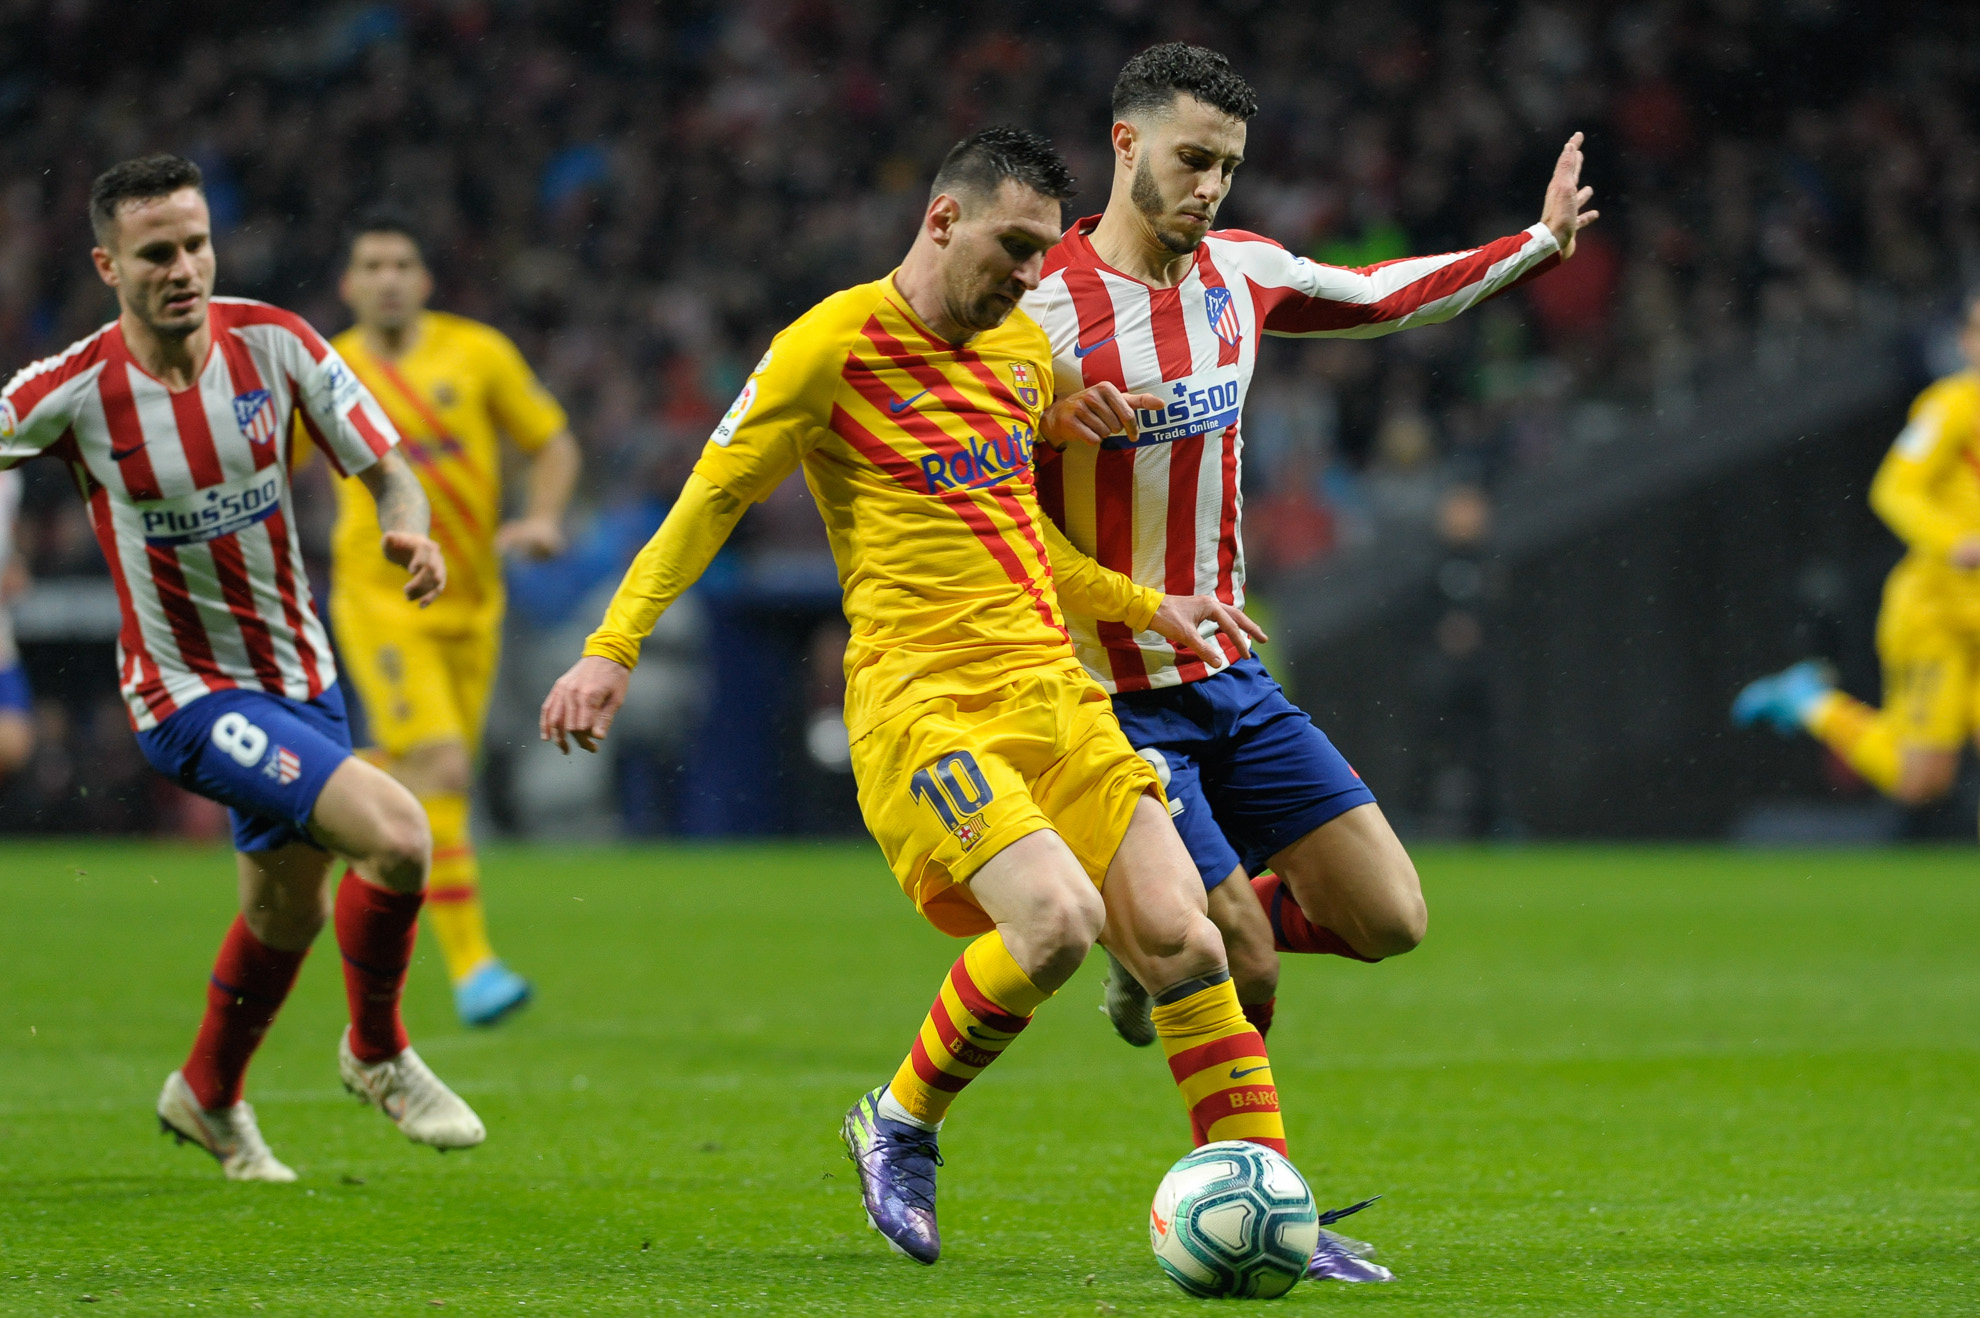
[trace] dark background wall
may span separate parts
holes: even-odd
[[[1844,688],[1873,701],[1879,696],[1873,625],[1884,576],[1900,555],[1899,545],[1865,505],[1869,478],[1903,419],[1904,397],[1672,500],[1656,503],[1522,561],[1480,557],[1482,644],[1466,652],[1467,635],[1447,632],[1453,608],[1448,592],[1435,583],[1354,635],[1308,649],[1283,664],[1301,700],[1365,775],[1406,830],[1418,834],[1715,837],[1777,817],[1781,806],[1800,802],[1806,818],[1863,816],[1865,831],[1971,832],[1970,815],[1955,804],[1908,818],[1872,810],[1860,785],[1809,741],[1730,728],[1727,708],[1743,682],[1801,657],[1820,656],[1837,663]]]

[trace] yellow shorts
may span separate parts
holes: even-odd
[[[1038,669],[1015,674],[1008,684],[985,691],[945,693],[917,704],[881,722],[851,747],[862,815],[906,894],[930,923],[954,936],[978,935],[995,927],[965,886],[976,870],[1005,846],[1037,830],[1053,829],[1099,887],[1142,794],[1161,792],[1152,767],[1133,750],[1119,728],[1107,694],[1081,671]]]
[[[1877,641],[1884,682],[1884,711],[1896,721],[1900,745],[1933,750],[1957,750],[1980,726],[1980,630],[1976,630],[1970,591],[1949,592],[1944,572],[1919,571],[1911,564],[1901,564],[1889,577],[1878,621]]]
[[[432,632],[407,624],[403,601],[385,601],[382,608],[365,596],[333,592],[331,611],[340,660],[364,707],[370,743],[395,757],[429,744],[457,740],[466,744],[471,753],[478,750],[499,657],[500,614],[486,626],[459,632]]]

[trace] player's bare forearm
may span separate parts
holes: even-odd
[[[430,538],[430,506],[416,474],[398,449],[390,449],[374,464],[357,475],[374,499],[383,536],[380,548],[388,560],[408,571],[405,595],[424,609],[444,591],[446,576],[445,558],[436,542]]]
[[[571,740],[588,752],[596,752],[598,742],[603,740],[623,703],[632,670],[614,660],[588,654],[577,661],[553,686],[540,711],[540,736],[568,755]]]
[[[1166,596],[1148,627],[1180,650],[1188,649],[1215,671],[1227,666],[1227,661],[1220,648],[1212,642],[1219,633],[1229,637],[1242,655],[1249,656],[1254,641],[1269,641],[1267,634],[1234,605],[1226,604],[1212,595]]]
[[[386,533],[403,532],[425,537],[430,530],[430,506],[417,475],[401,452],[395,448],[386,451],[375,464],[358,473],[358,478],[367,488],[375,502],[379,524]]]
[[[1564,146],[1545,194],[1541,222],[1554,234],[1563,262],[1573,256],[1577,232],[1599,218],[1599,211],[1581,209],[1592,197],[1594,189],[1579,184],[1584,160],[1582,152],[1583,134],[1577,131]]]
[[[525,506],[523,516],[504,525],[497,534],[497,550],[536,559],[554,557],[567,547],[562,524],[582,467],[581,451],[575,439],[567,429],[550,438],[531,458],[525,474]]]

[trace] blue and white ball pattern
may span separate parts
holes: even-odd
[[[1301,1278],[1319,1241],[1318,1210],[1308,1185],[1289,1160],[1269,1148],[1246,1141],[1223,1141],[1199,1147],[1177,1162],[1159,1185],[1150,1212],[1150,1238],[1156,1260],[1183,1291],[1202,1298],[1275,1298],[1286,1293]]]

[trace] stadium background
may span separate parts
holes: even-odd
[[[1914,815],[1878,803],[1803,746],[1725,730],[1725,707],[1741,679],[1805,653],[1830,654],[1857,693],[1876,691],[1871,619],[1896,544],[1863,508],[1862,491],[1914,388],[1951,365],[1949,325],[1959,290],[1980,281],[1980,11],[1962,5],[1851,6],[1823,0],[1643,4],[1161,4],[1046,5],[420,3],[285,10],[250,4],[10,4],[0,19],[0,358],[24,365],[109,319],[111,301],[88,267],[87,182],[109,162],[155,148],[191,154],[208,172],[224,292],[271,298],[335,330],[339,227],[361,206],[391,201],[425,227],[442,305],[510,331],[571,411],[589,464],[573,553],[515,577],[510,645],[482,794],[488,824],[515,834],[851,833],[858,828],[836,715],[842,624],[821,530],[798,483],[762,506],[657,642],[610,758],[564,762],[532,742],[534,712],[770,334],[825,292],[884,272],[904,248],[935,160],[964,131],[1001,119],[1049,132],[1086,182],[1069,215],[1104,201],[1106,88],[1125,55],[1154,40],[1185,36],[1226,50],[1262,93],[1246,165],[1223,219],[1342,265],[1461,246],[1530,224],[1558,142],[1583,128],[1603,219],[1566,270],[1447,326],[1385,341],[1271,344],[1248,408],[1246,531],[1259,614],[1278,634],[1269,660],[1356,760],[1408,837],[1632,835],[1814,840],[1970,833],[1975,792]],[[218,814],[159,779],[140,760],[111,685],[115,604],[75,495],[45,462],[32,465],[21,544],[38,586],[17,608],[42,738],[33,762],[0,790],[0,828],[214,836]],[[319,593],[329,491],[310,491]]]

